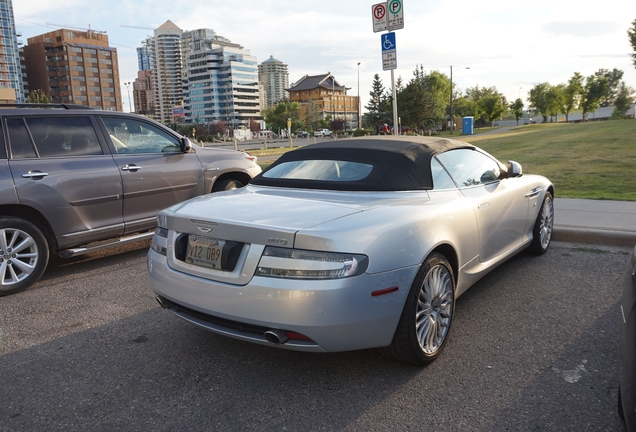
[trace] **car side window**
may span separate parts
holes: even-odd
[[[431,170],[433,181],[433,190],[440,190],[457,189],[457,186],[444,168],[435,157],[431,162]]]
[[[466,149],[450,150],[437,156],[439,160],[452,176],[460,188],[491,183],[499,180],[500,176],[500,168],[498,162],[487,155],[476,150]]]
[[[117,153],[122,154],[149,153],[174,153],[181,152],[181,145],[178,138],[159,128],[151,124],[141,121],[125,117],[103,116],[101,118],[109,134]]]
[[[89,117],[68,117],[29,117],[25,119],[34,141],[40,158],[53,157],[85,156],[92,155],[101,155],[103,152]]]
[[[11,152],[12,159],[35,158],[36,154],[29,134],[23,119],[21,118],[6,119],[7,129]]]

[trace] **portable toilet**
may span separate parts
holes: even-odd
[[[472,116],[466,116],[468,117],[463,117],[462,122],[462,131],[463,135],[470,135],[474,134],[474,117]]]

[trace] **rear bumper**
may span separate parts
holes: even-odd
[[[364,274],[353,278],[330,280],[292,280],[262,277],[253,277],[245,286],[221,283],[175,270],[169,267],[166,257],[150,249],[148,256],[148,270],[151,288],[171,305],[167,308],[180,317],[213,332],[250,342],[271,345],[259,330],[271,329],[295,332],[309,337],[312,342],[291,340],[274,346],[294,350],[316,352],[328,352],[345,351],[387,346],[391,342],[413,279],[417,271],[417,266],[410,267],[373,275]],[[371,292],[395,286],[399,288],[396,292],[374,297]],[[244,331],[248,328],[257,330]]]

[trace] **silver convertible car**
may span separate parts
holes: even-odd
[[[181,318],[217,333],[250,342],[309,352],[334,352],[379,347],[392,358],[419,365],[427,364],[439,355],[449,334],[457,298],[492,269],[520,251],[542,254],[549,248],[554,221],[554,186],[543,176],[523,174],[518,162],[503,164],[485,152],[465,142],[439,138],[403,137],[369,137],[313,144],[285,154],[244,188],[195,198],[161,211],[147,262],[150,282],[160,304]]]

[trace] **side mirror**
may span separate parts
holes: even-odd
[[[520,177],[523,173],[522,171],[522,167],[518,162],[514,161],[508,161],[508,178]]]
[[[188,153],[191,151],[192,147],[192,145],[188,137],[182,137],[181,142],[181,149],[183,153]]]

